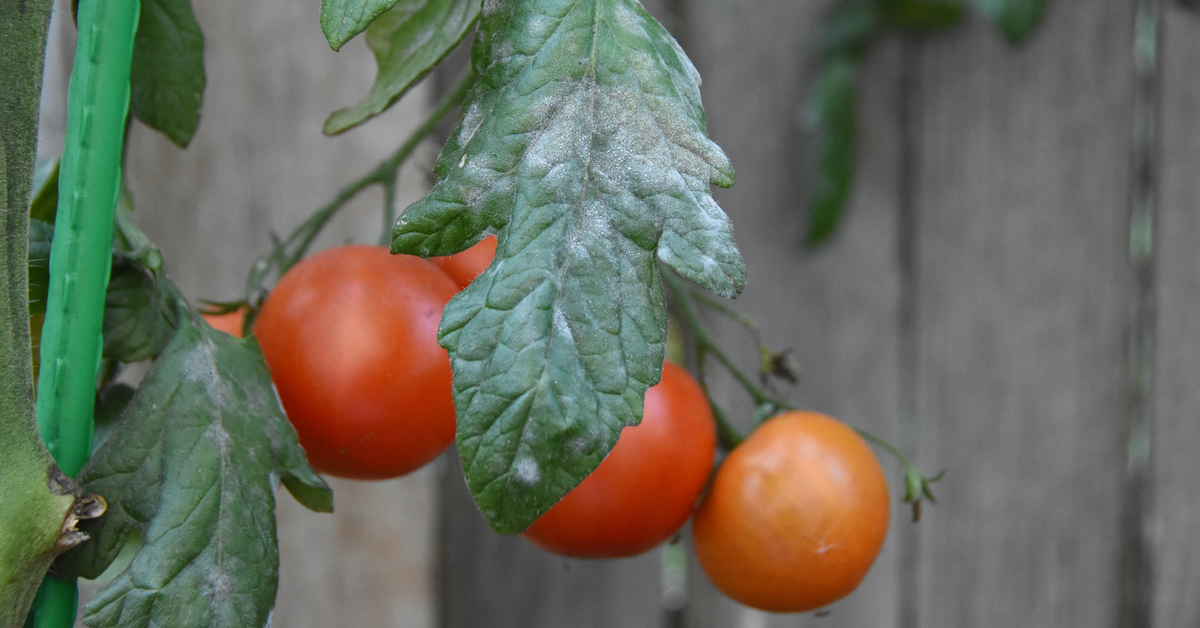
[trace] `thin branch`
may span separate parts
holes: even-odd
[[[666,268],[660,274],[665,284],[674,296],[684,320],[694,335],[698,351],[710,353],[719,360],[722,364],[738,381],[752,397],[756,405],[767,403],[782,409],[790,407],[788,403],[773,396],[759,386],[735,364],[713,339],[695,312],[692,293],[683,280]]]
[[[388,221],[384,230],[384,239],[394,219],[394,191],[399,168],[425,137],[429,135],[449,112],[460,105],[477,79],[476,73],[469,68],[456,87],[448,93],[425,119],[393,153],[365,175],[343,187],[330,201],[320,208],[269,253],[261,258],[252,266],[243,300],[249,302],[257,297],[261,291],[263,281],[274,266],[280,276],[302,259],[317,236],[324,227],[345,204],[370,185],[378,184],[383,186],[385,194],[385,217]],[[288,247],[294,247],[290,252],[286,252]]]

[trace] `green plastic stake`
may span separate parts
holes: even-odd
[[[121,180],[120,165],[130,94],[130,66],[140,7],[139,0],[81,0],[77,16],[79,33],[68,93],[67,135],[60,167],[59,200],[51,258],[47,313],[43,328],[36,412],[43,439],[64,474],[75,476],[91,454],[95,387],[102,346],[101,335],[105,295],[110,271],[114,213]],[[38,628],[69,628],[74,621],[77,592],[75,581],[46,577],[28,623]]]

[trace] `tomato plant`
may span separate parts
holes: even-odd
[[[716,431],[706,395],[697,382],[681,367],[667,361],[660,382],[646,392],[643,421],[638,425],[624,428],[617,444],[595,471],[527,529],[524,536],[543,549],[562,555],[583,558],[607,558],[631,556],[647,551],[673,535],[689,517],[711,471],[716,445]]]
[[[872,450],[853,429],[828,416],[810,412],[791,411],[772,418],[758,428],[724,460],[693,521],[693,546],[700,565],[718,589],[743,604],[772,612],[797,612],[820,608],[846,596],[859,585],[880,551],[889,525],[890,507],[886,478]]]
[[[426,118],[377,166],[340,190],[250,267],[245,293],[219,307],[237,313],[211,323],[239,336],[256,311],[256,340],[233,338],[200,323],[200,316],[165,273],[162,255],[132,223],[126,123],[134,117],[186,147],[199,124],[205,82],[204,41],[189,0],[82,2],[62,160],[30,197],[49,0],[0,7],[0,42],[15,42],[20,63],[0,64],[0,82],[17,86],[15,124],[5,108],[0,163],[3,207],[15,209],[0,226],[6,244],[47,234],[45,330],[35,405],[22,246],[5,246],[4,355],[14,358],[0,399],[0,456],[21,474],[5,472],[5,496],[37,491],[44,513],[26,527],[26,506],[0,513],[0,556],[22,552],[21,562],[0,559],[0,582],[19,567],[21,586],[14,594],[0,584],[0,626],[16,625],[53,553],[93,540],[58,558],[30,625],[71,625],[75,608],[75,577],[94,577],[104,571],[135,528],[142,532],[135,558],[86,605],[84,623],[110,625],[262,625],[269,620],[279,573],[273,520],[276,483],[315,512],[333,508],[330,487],[312,470],[363,479],[394,477],[422,466],[458,436],[465,482],[491,528],[571,555],[624,556],[650,548],[679,529],[712,469],[714,420],[726,445],[740,440],[698,385],[669,364],[656,387],[666,349],[668,315],[661,282],[689,282],[673,306],[692,299],[698,289],[733,298],[743,290],[746,266],[710,187],[733,185],[733,164],[708,135],[697,74],[675,39],[636,0],[434,0],[414,3],[330,0],[322,3],[321,27],[335,50],[361,33],[377,59],[378,81],[359,104],[331,113],[323,130],[339,133],[365,122],[397,101],[472,32],[477,33],[470,66]],[[367,186],[381,186],[389,252],[381,247],[344,246],[304,259],[326,222]],[[462,111],[436,166],[430,194],[398,213],[395,205],[399,167],[430,132],[454,110]],[[738,371],[694,324],[697,364],[714,353],[752,396],[762,416],[785,406]],[[113,507],[82,534],[62,529],[64,505],[88,491]],[[831,60],[829,111],[844,135],[851,78],[846,59]],[[111,396],[118,419],[93,448],[96,391]],[[135,390],[116,378],[128,364],[152,360]],[[844,180],[849,162],[836,150],[820,159]],[[89,495],[72,504],[72,517],[97,518]],[[196,596],[197,589],[215,583],[221,594]],[[926,479],[911,473],[909,485],[923,491]],[[254,557],[229,571],[229,556]]]
[[[455,428],[450,365],[445,351],[435,341],[441,310],[459,288],[448,276],[426,260],[407,255],[390,255],[383,246],[346,245],[317,253],[288,270],[264,302],[253,327],[283,404],[314,469],[337,476],[360,479],[380,479],[407,474],[433,459],[453,441]]]
[[[495,236],[488,236],[468,249],[453,255],[428,258],[445,272],[463,288],[470,284],[492,261],[496,252],[497,240]]]

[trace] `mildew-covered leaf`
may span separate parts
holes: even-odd
[[[709,140],[699,92],[699,76],[676,42],[635,0],[498,0],[485,3],[472,55],[479,79],[435,169],[441,179],[428,196],[407,209],[393,231],[392,251],[442,256],[465,249],[492,232],[499,235],[494,263],[445,308],[439,338],[453,360],[459,448],[469,488],[492,528],[507,534],[524,529],[592,471],[614,445],[622,428],[640,421],[645,390],[660,378],[667,321],[656,256],[687,278],[727,297],[741,292],[745,269],[732,237],[731,223],[711,197],[710,185],[731,186],[734,172],[723,152]]]
[[[131,564],[85,605],[85,624],[100,627],[197,626],[264,626],[275,599],[278,571],[273,492],[280,478],[298,500],[314,510],[331,510],[332,496],[324,482],[309,469],[294,433],[280,407],[255,340],[238,340],[188,316],[167,348],[152,365],[112,434],[79,475],[84,486],[108,499],[108,514],[84,527],[92,539],[56,562],[57,573],[95,578],[114,559],[135,526],[143,541]]]

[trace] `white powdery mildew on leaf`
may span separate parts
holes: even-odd
[[[212,441],[215,445],[220,456],[224,457],[229,455],[233,440],[231,436],[221,424],[220,421],[213,421],[205,430],[205,437]]]
[[[206,395],[212,400],[215,405],[223,405],[230,397],[231,391],[228,383],[221,378],[218,373],[215,355],[216,349],[211,340],[206,338],[192,347],[184,360],[183,367],[183,373],[186,381],[199,383],[203,385]]]
[[[437,171],[443,177],[428,197],[408,208],[396,227],[395,250],[437,249],[449,227],[499,233],[496,262],[446,307],[438,339],[452,356],[460,449],[471,492],[494,528],[517,532],[590,473],[615,443],[623,427],[639,422],[645,390],[658,379],[665,345],[666,314],[656,257],[714,291],[730,295],[740,292],[744,271],[728,219],[712,199],[709,185],[732,183],[732,169],[722,151],[707,137],[695,68],[669,34],[633,0],[486,0],[474,62],[481,76]]]
[[[525,456],[517,458],[513,464],[513,470],[515,479],[522,484],[529,486],[535,486],[541,479],[541,472],[537,461],[531,457]]]

